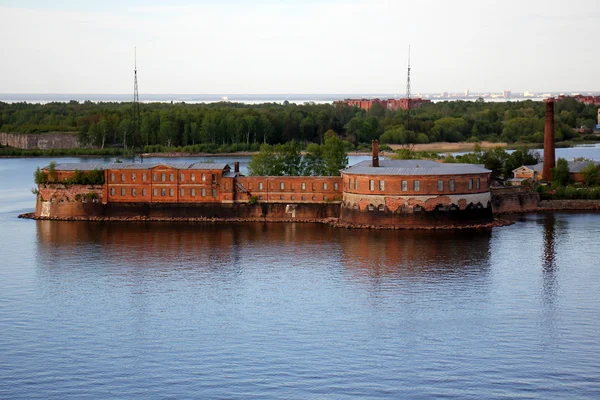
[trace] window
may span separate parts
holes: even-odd
[[[167,174],[163,173],[161,175],[161,180],[163,183],[166,179],[166,175]]]
[[[453,180],[449,180],[449,190],[453,192],[454,190],[455,192],[455,181]]]
[[[157,181],[157,174],[153,174],[153,181]]]
[[[416,192],[420,191],[420,182],[419,180],[415,180],[413,184],[414,191]]]
[[[358,183],[357,178],[354,178],[354,189],[357,190],[358,188]]]
[[[111,196],[115,196],[115,188],[113,188],[115,187],[111,188],[110,192]]]
[[[142,173],[142,181],[145,182],[146,182],[147,177],[146,173]]]
[[[183,189],[180,189],[180,196],[183,197],[185,196],[185,189],[181,188]]]
[[[191,175],[191,181],[194,182],[195,182],[195,175],[193,172]]]
[[[180,181],[183,181],[181,182],[185,181],[185,176],[182,172],[180,175]]]
[[[369,180],[369,190],[372,191],[376,188],[375,187],[374,180]]]
[[[476,184],[476,189],[480,189],[480,178],[477,178],[475,182]]]
[[[136,181],[136,173],[132,173],[131,177],[132,181]]]
[[[437,183],[437,187],[438,191],[443,191],[444,189],[444,184],[443,180],[438,180]]]
[[[195,197],[196,195],[196,189],[191,189],[191,197]]]
[[[158,190],[159,189],[155,188],[153,190],[153,196],[158,196]]]
[[[469,179],[468,188],[470,190],[474,189],[473,188],[473,179],[471,179],[473,178]]]
[[[306,184],[307,183],[303,182],[301,184],[301,190],[305,191],[306,189]]]
[[[132,197],[136,197],[137,193],[136,188],[132,188],[131,192],[132,196]]]
[[[144,187],[142,190],[142,196],[146,197],[145,196],[147,195],[147,191]]]
[[[291,200],[295,200],[295,196],[293,194],[291,197]]]
[[[284,182],[280,182],[280,190],[284,190],[285,184],[284,186]]]
[[[380,191],[384,191],[385,189],[385,182],[384,180],[380,180],[379,183],[379,189]]]
[[[280,197],[280,200],[284,200],[284,196],[282,194]]]
[[[172,173],[170,174],[169,175],[169,179],[172,183],[174,180],[174,174]]]
[[[166,190],[167,189],[163,188],[161,190],[161,195],[162,197],[166,196]]]
[[[339,185],[338,183],[334,183],[334,190],[337,191],[339,190]]]
[[[226,191],[229,190],[229,186],[227,182],[226,182],[224,186]]]
[[[313,192],[314,190],[315,192],[316,186],[316,184],[314,183],[312,183],[311,187]]]
[[[206,190],[207,189],[203,188],[201,190],[201,196],[204,197],[206,196]]]
[[[174,196],[174,190],[175,189],[171,188],[169,190],[169,196],[172,197]]]
[[[121,179],[120,177],[121,181],[121,182],[125,182],[125,174],[123,173],[121,173]]]
[[[323,196],[323,200],[326,201],[328,200],[328,196]]]
[[[263,183],[261,182],[259,182],[258,186],[261,191],[263,190]]]
[[[126,196],[126,190],[125,188],[121,188],[121,196]]]
[[[402,180],[401,183],[401,191],[406,192],[407,190],[407,180]]]
[[[113,173],[112,172],[110,178],[112,183],[113,182],[115,181],[115,174]]]
[[[328,190],[328,185],[327,183],[323,183],[323,189],[324,191]]]
[[[206,175],[204,174],[202,174],[202,179],[201,177],[202,182],[205,182],[206,180]]]
[[[213,175],[212,173],[211,178],[212,183],[216,183],[217,181],[216,175],[214,173]]]
[[[314,201],[316,200],[316,196],[313,195],[312,198],[313,202]]]
[[[215,198],[217,197],[217,191],[216,189],[212,189],[212,197]]]
[[[302,201],[306,200],[306,196],[302,195],[301,198],[301,200],[304,200]]]

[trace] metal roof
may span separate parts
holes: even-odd
[[[587,165],[591,163],[597,166],[600,166],[600,162],[596,161],[568,161],[569,172],[574,173],[578,173],[582,172]],[[543,162],[533,165],[523,166],[529,169],[536,172],[543,172]],[[514,171],[517,169],[513,170]]]
[[[191,170],[222,170],[230,168],[227,163],[214,163],[198,162],[196,163],[116,163],[70,163],[56,164],[55,169],[57,171],[72,171],[76,170],[83,171],[89,171],[97,169],[106,170],[115,169],[126,170],[124,169],[139,170],[148,170],[160,166],[164,166],[182,170],[186,169]],[[50,168],[47,165],[45,169]]]
[[[352,166],[342,171],[345,174],[383,175],[411,175],[415,176],[426,175],[448,175],[477,174],[490,173],[491,171],[479,165],[474,164],[442,163],[429,160],[380,160],[380,167],[372,167],[372,161],[366,160]]]

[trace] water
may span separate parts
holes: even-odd
[[[331,399],[423,398],[459,398],[595,399],[600,397],[600,340],[600,292],[597,240],[600,234],[600,214],[529,214],[516,217],[512,226],[481,231],[445,232],[340,230],[320,225],[298,224],[86,223],[20,220],[16,215],[33,209],[34,197],[29,191],[33,169],[50,161],[42,159],[0,159],[0,235],[2,246],[0,274],[0,399],[194,398]]]

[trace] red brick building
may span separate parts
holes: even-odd
[[[389,110],[395,111],[400,109],[405,110],[409,109],[409,101],[405,98],[400,99],[344,99],[335,103],[343,103],[347,104],[351,106],[355,106],[364,110],[369,110],[375,104],[379,104],[383,108]],[[414,98],[410,100],[410,108],[416,108],[422,106],[420,105],[431,103],[431,101],[426,99],[418,98]]]
[[[468,164],[447,164],[426,160],[379,160],[377,141],[373,146],[373,159],[359,163],[342,171],[339,177],[313,176],[244,176],[239,173],[238,162],[232,170],[228,164],[208,163],[111,164],[105,165],[83,164],[59,164],[55,166],[52,180],[58,183],[40,186],[35,215],[41,217],[98,216],[123,216],[198,217],[239,218],[243,216],[277,219],[300,218],[339,218],[340,222],[355,225],[406,226],[429,226],[469,224],[492,219],[490,191],[490,171],[480,166]],[[102,168],[105,180],[103,185],[62,184],[77,173]]]

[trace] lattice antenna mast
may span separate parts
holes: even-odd
[[[139,132],[140,118],[139,93],[138,92],[137,69],[137,50],[138,49],[134,48],[134,89],[132,109],[132,139],[136,138]],[[127,148],[126,143],[126,135],[124,135],[124,148]]]
[[[410,45],[409,43],[408,60],[407,81],[406,89],[407,109],[407,129],[410,129],[409,124],[410,124],[411,110],[411,91],[410,74],[411,70],[410,61]]]

